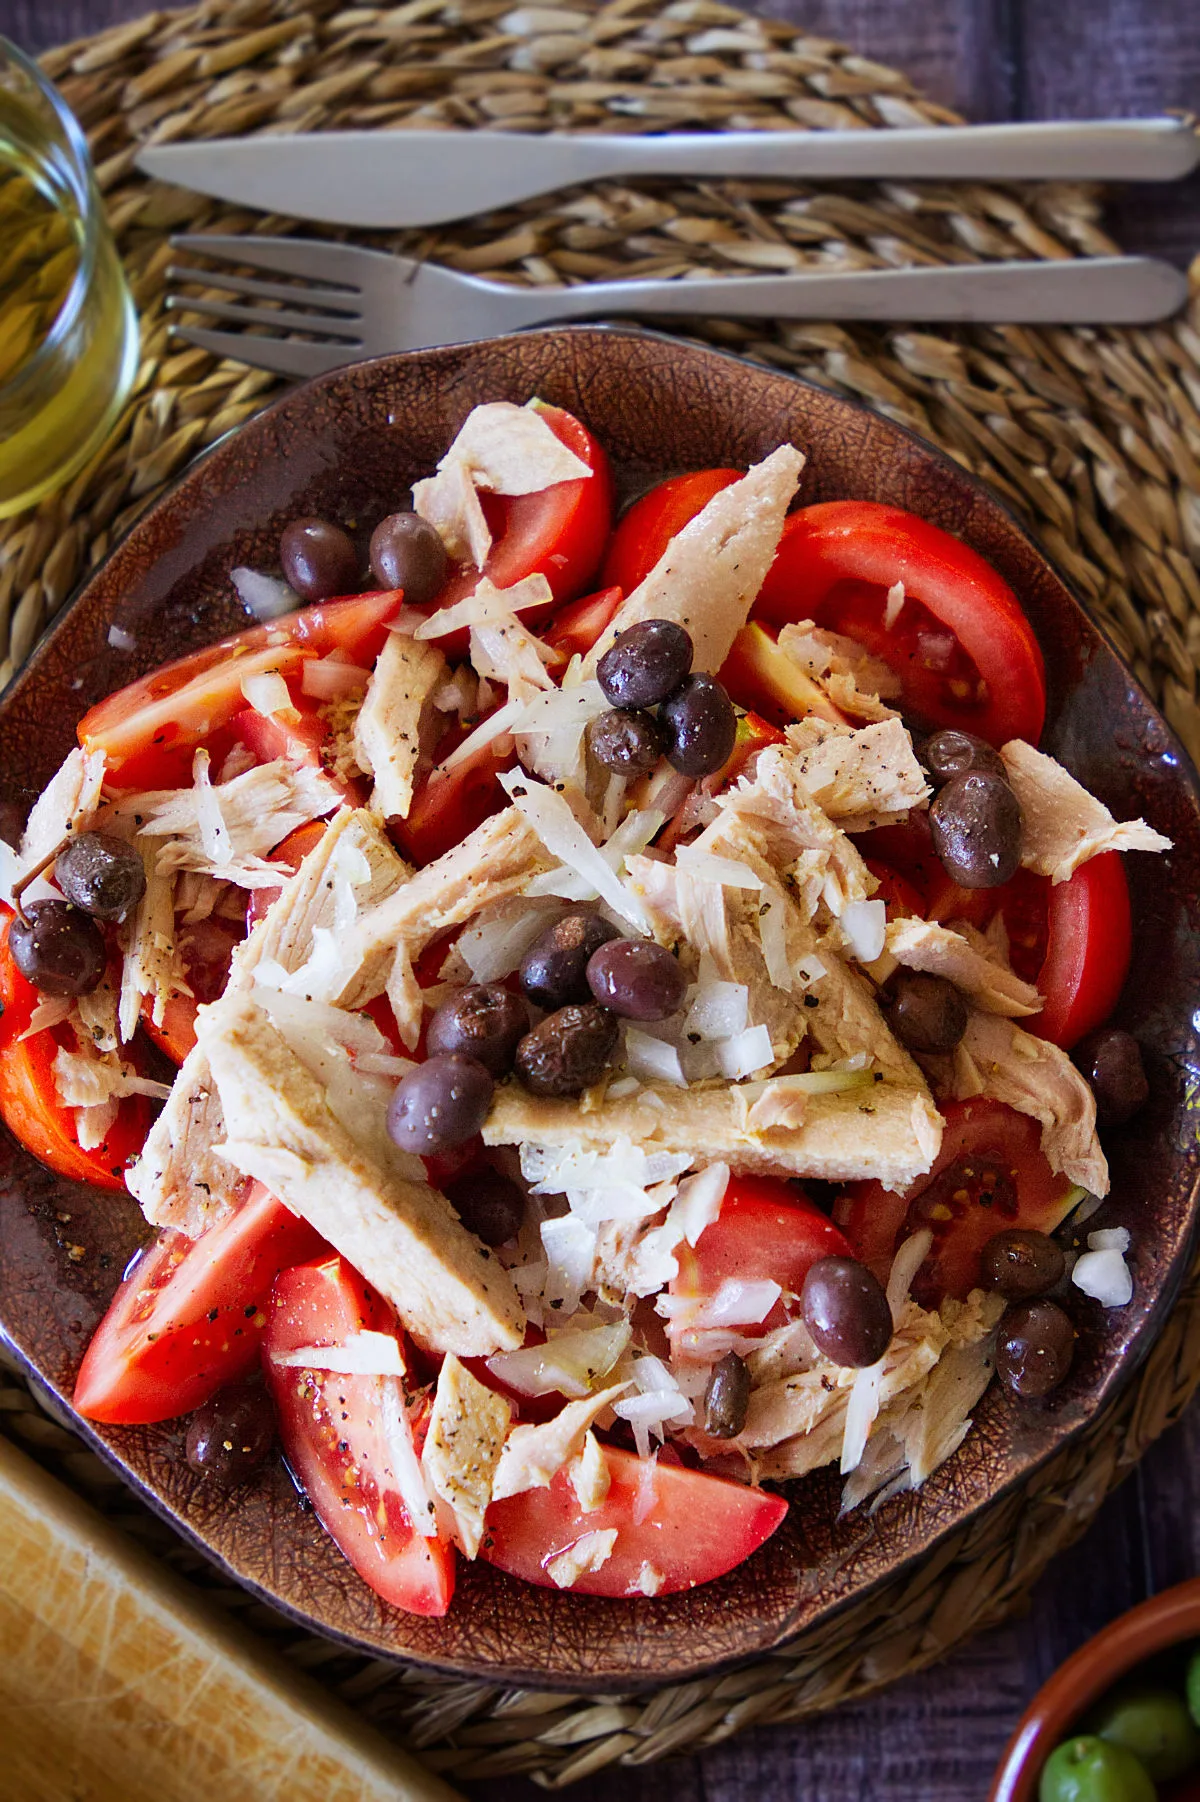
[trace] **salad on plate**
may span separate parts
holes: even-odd
[[[849,499],[793,509],[804,456],[785,443],[752,468],[691,471],[651,488],[616,520],[606,452],[576,417],[535,401],[477,405],[407,507],[375,523],[291,520],[281,535],[278,572],[237,568],[231,579],[255,623],[100,700],[4,861],[0,1113],[17,1139],[61,1176],[132,1195],[152,1229],[85,1352],[73,1399],[85,1418],[118,1425],[187,1417],[186,1457],[205,1481],[236,1491],[279,1447],[321,1523],[362,1578],[388,1603],[433,1616],[452,1606],[457,1559],[481,1559],[533,1584],[612,1598],[657,1597],[713,1580],[751,1557],[788,1513],[781,1484],[836,1465],[844,1510],[878,1507],[952,1458],[993,1375],[1031,1407],[1069,1374],[1078,1292],[1117,1308],[1133,1294],[1124,1228],[1062,1242],[1109,1188],[1100,1127],[1127,1121],[1149,1092],[1137,1042],[1108,1023],[1129,966],[1132,927],[1123,856],[1171,848],[1143,821],[1119,821],[1039,745],[1046,705],[1042,654],[1017,599],[992,567],[951,534],[892,506]]]

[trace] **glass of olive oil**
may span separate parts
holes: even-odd
[[[96,453],[129,394],[138,365],[137,316],[93,178],[86,142],[75,118],[35,64],[7,40],[0,38],[0,518],[21,511],[70,478]]]

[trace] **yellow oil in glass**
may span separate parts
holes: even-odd
[[[71,477],[100,447],[130,390],[137,363],[136,317],[112,238],[105,221],[81,144],[62,137],[55,113],[45,113],[42,94],[27,95],[0,81],[0,517],[22,510]]]

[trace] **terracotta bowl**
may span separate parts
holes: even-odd
[[[464,1567],[451,1613],[439,1622],[404,1616],[381,1603],[344,1563],[277,1465],[231,1504],[200,1482],[182,1461],[180,1424],[121,1430],[79,1424],[83,1434],[159,1512],[238,1580],[310,1625],[370,1650],[492,1680],[602,1689],[684,1678],[775,1647],[898,1574],[1061,1449],[1128,1380],[1167,1314],[1184,1272],[1197,1204],[1197,1140],[1186,1097],[1200,1077],[1193,1012],[1200,989],[1200,814],[1192,771],[1172,734],[1048,563],[996,499],[955,464],[890,422],[823,391],[715,352],[636,332],[577,327],[407,355],[341,370],[287,395],[210,452],[139,523],[60,620],[0,703],[0,803],[26,808],[72,744],[74,724],[87,705],[151,667],[245,623],[227,575],[233,566],[273,567],[282,524],[303,513],[370,522],[393,509],[414,477],[429,471],[474,403],[539,395],[579,414],[607,446],[626,496],[680,469],[749,464],[790,438],[808,453],[801,500],[856,496],[899,503],[960,535],[999,568],[1026,606],[1045,650],[1051,703],[1045,743],[1121,816],[1143,815],[1176,842],[1170,857],[1129,859],[1138,942],[1119,1017],[1147,1047],[1154,1097],[1134,1127],[1110,1142],[1115,1193],[1097,1222],[1133,1228],[1135,1300],[1111,1315],[1079,1298],[1080,1347],[1071,1380],[1048,1407],[1017,1407],[992,1389],[963,1448],[915,1495],[894,1498],[875,1516],[838,1519],[839,1479],[829,1471],[796,1486],[788,1522],[752,1561],[719,1582],[670,1599],[609,1602],[525,1587],[482,1565]],[[143,1231],[133,1202],[60,1182],[5,1137],[0,1144],[0,1328],[18,1358],[66,1405],[89,1336]]]
[[[1117,1682],[1155,1654],[1200,1637],[1200,1578],[1177,1585],[1155,1596],[1114,1620],[1074,1653],[1037,1692],[1012,1735],[989,1793],[989,1802],[1034,1802],[1043,1765],[1056,1746],[1071,1735],[1077,1721]]]

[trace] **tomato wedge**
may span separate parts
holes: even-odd
[[[753,616],[775,626],[805,618],[851,637],[892,666],[901,678],[906,709],[932,726],[961,726],[997,745],[1018,736],[1036,745],[1044,722],[1046,702],[1044,664],[1036,638],[1011,589],[980,555],[950,534],[912,514],[885,503],[849,500],[823,503],[797,511],[788,519],[776,558],[755,604]],[[905,601],[891,628],[885,622],[886,593],[897,581],[904,583]]]
[[[283,1365],[282,1358],[305,1347],[334,1347],[362,1329],[395,1335],[405,1353],[403,1336],[389,1308],[339,1255],[285,1270],[274,1285],[263,1346],[264,1369],[276,1405],[283,1448],[321,1523],[359,1575],[385,1600],[411,1613],[445,1615],[454,1591],[455,1548],[416,1533],[393,1471],[394,1455],[385,1426],[385,1410],[394,1408],[400,1431],[413,1430],[398,1378],[344,1375]]]
[[[1046,884],[1046,952],[1034,981],[1046,1000],[1042,1012],[1028,1020],[1027,1029],[1067,1050],[1107,1019],[1116,1005],[1128,973],[1132,952],[1132,925],[1128,885],[1120,852],[1103,853],[1080,867],[1064,884]]]
[[[256,1364],[272,1285],[279,1270],[319,1251],[322,1239],[257,1183],[237,1211],[193,1241],[174,1231],[162,1231],[131,1265],[90,1342],[76,1381],[73,1404],[85,1417],[111,1423],[149,1423],[188,1413]]]
[[[632,592],[657,564],[671,539],[722,490],[742,478],[745,472],[727,467],[682,474],[655,486],[629,507],[612,536],[603,566],[601,581],[621,587],[626,595]]]
[[[86,1150],[78,1143],[73,1110],[61,1104],[52,1068],[59,1045],[74,1050],[75,1042],[70,1026],[47,1027],[24,1038],[41,995],[16,968],[9,951],[8,935],[12,914],[4,909],[0,955],[0,1116],[16,1139],[39,1160],[63,1177],[113,1191],[125,1190],[124,1168],[142,1149],[152,1116],[148,1099],[135,1095],[120,1101],[115,1122],[100,1146]]]
[[[621,605],[623,593],[620,587],[608,587],[571,603],[554,614],[543,634],[546,643],[569,658],[575,655],[584,656],[602,635]]]
[[[323,602],[241,632],[159,668],[99,702],[78,723],[78,742],[87,750],[102,749],[106,754],[108,778],[128,785],[127,765],[140,756],[187,752],[233,720],[246,706],[242,685],[247,677],[258,673],[295,671],[308,658],[322,656],[340,647],[355,663],[370,667],[382,646],[387,624],[403,603],[398,589]]]
[[[565,1468],[548,1485],[490,1504],[480,1556],[509,1574],[543,1587],[568,1587],[575,1593],[620,1598],[672,1593],[712,1581],[742,1563],[772,1535],[788,1512],[783,1497],[670,1462],[644,1463],[631,1453],[609,1446],[602,1447],[610,1481],[606,1499],[592,1512],[583,1511]],[[585,1570],[568,1583],[569,1569],[555,1563],[587,1534],[616,1530],[611,1553],[597,1570]]]
[[[776,1281],[784,1295],[759,1326],[739,1327],[741,1333],[767,1332],[786,1321],[788,1300],[798,1295],[810,1266],[824,1256],[851,1255],[847,1240],[836,1224],[810,1201],[798,1185],[771,1177],[734,1176],[729,1183],[718,1218],[701,1233],[694,1248],[683,1245],[677,1251],[679,1269],[669,1286],[672,1295],[699,1299],[714,1296],[726,1279],[741,1282]],[[684,1318],[669,1321],[668,1334],[675,1357],[695,1356],[694,1330]]]
[[[576,417],[562,409],[542,405],[542,416],[558,438],[593,471],[592,476],[560,483],[536,493],[510,497],[480,495],[493,542],[482,572],[468,567],[451,578],[437,598],[437,607],[449,606],[473,593],[482,575],[505,589],[533,574],[544,574],[552,590],[552,602],[524,610],[520,617],[532,628],[543,622],[558,607],[581,593],[597,572],[612,524],[613,482],[609,461],[601,445]],[[466,656],[469,635],[464,631],[445,636],[437,642],[451,662]]]
[[[923,1307],[936,1307],[946,1296],[962,1299],[979,1283],[979,1258],[985,1244],[997,1233],[1015,1226],[1050,1233],[1064,1220],[1080,1194],[1067,1178],[1053,1172],[1041,1148],[1039,1123],[992,1099],[976,1098],[943,1106],[945,1125],[941,1150],[931,1170],[900,1196],[873,1181],[853,1185],[838,1201],[834,1213],[858,1256],[885,1282],[894,1252],[903,1239],[926,1227],[934,1234],[930,1253],[913,1283],[912,1294]]]
[[[884,900],[887,922],[904,917],[924,917],[924,902],[919,890],[905,877],[877,858],[865,858],[866,865],[878,883],[873,898]]]
[[[500,773],[515,766],[516,750],[497,751],[495,742],[484,743],[449,772],[427,776],[417,784],[407,818],[390,822],[391,835],[401,854],[421,868],[456,845],[487,818],[508,803],[498,779]],[[452,741],[448,737],[438,749],[440,759],[448,757]],[[511,738],[503,741],[511,747]]]

